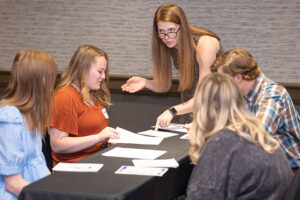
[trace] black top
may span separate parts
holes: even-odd
[[[196,59],[196,50],[194,53],[194,78],[192,86],[188,89],[185,90],[180,93],[181,99],[181,103],[186,102],[193,98],[198,82],[199,78],[199,67],[198,63]],[[191,123],[193,119],[192,113],[187,113],[189,114],[180,115],[179,118],[179,123],[183,124],[187,123]],[[171,55],[173,60],[174,67],[177,69],[179,69],[178,64],[178,50],[177,48],[173,48],[171,51]],[[201,37],[201,35],[193,35],[193,40],[196,47]],[[220,47],[218,53],[217,51],[216,57],[219,57],[224,51],[221,43],[219,43]]]
[[[224,129],[207,140],[203,147],[198,161],[194,168],[189,182],[187,200],[198,199],[237,199],[242,200],[257,199],[262,200],[266,199],[270,200],[282,198],[292,179],[292,173],[285,155],[280,147],[274,154],[267,153],[260,147],[237,135],[228,129]]]

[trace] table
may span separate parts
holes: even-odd
[[[100,171],[93,173],[57,172],[56,172],[44,178],[25,187],[19,197],[20,200],[45,200],[49,199],[80,200],[84,199],[95,200],[144,199],[143,200],[151,199],[160,200],[173,199],[180,195],[184,194],[193,167],[190,163],[188,152],[190,145],[188,140],[178,139],[184,134],[182,133],[177,136],[166,138],[158,145],[117,144],[111,146],[84,159],[78,162],[87,163],[100,163],[104,164]],[[130,158],[105,157],[101,154],[116,147],[122,147],[148,149],[165,150],[168,152],[157,159],[162,159],[175,158],[178,162],[180,166],[175,169],[171,168],[161,177],[157,177],[130,175],[113,174],[121,165],[128,165],[132,166],[133,164]]]

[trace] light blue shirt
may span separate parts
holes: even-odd
[[[14,106],[4,106],[0,108],[0,200],[16,200],[17,196],[7,191],[5,187],[4,175],[8,175],[21,174],[22,178],[30,183],[48,175],[48,171],[46,163],[44,156],[42,152],[42,143],[41,136],[38,132],[34,138],[33,133],[28,131],[25,127],[22,116],[19,110]]]

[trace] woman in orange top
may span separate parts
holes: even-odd
[[[75,52],[70,62],[67,70],[62,76],[62,80],[56,89],[55,100],[56,105],[51,118],[49,131],[51,148],[52,148],[53,166],[60,162],[74,162],[86,157],[100,150],[107,142],[109,138],[118,138],[115,129],[108,127],[109,118],[105,106],[110,106],[110,94],[106,84],[108,77],[108,57],[106,53],[97,47],[90,45],[82,45]]]

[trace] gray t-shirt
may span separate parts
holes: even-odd
[[[225,199],[237,199],[242,200],[257,199],[262,200],[266,199],[270,200],[281,199],[291,182],[293,174],[292,173],[285,155],[280,147],[274,154],[268,153],[258,146],[227,129],[225,129],[209,138],[203,147],[198,161],[194,168],[188,185],[187,200],[202,199],[216,199],[220,200]]]

